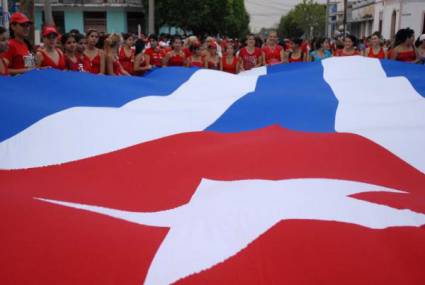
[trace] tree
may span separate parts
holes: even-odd
[[[303,2],[297,5],[286,15],[282,17],[279,26],[279,32],[282,36],[291,37],[298,37],[302,35],[308,38],[311,38],[324,35],[325,26],[326,18],[326,5],[313,2],[313,0],[303,0]]]
[[[278,32],[281,37],[288,38],[297,38],[301,37],[304,33],[304,32],[299,26],[295,19],[293,10],[292,12],[291,10],[287,15],[281,18],[278,29]]]
[[[206,0],[202,1],[196,0],[157,0],[155,9],[156,17],[156,27],[158,28],[165,25],[178,27],[186,31],[191,31],[197,35],[216,34],[223,34],[235,37],[242,37],[249,32],[249,16],[245,8],[244,0]]]

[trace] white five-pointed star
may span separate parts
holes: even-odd
[[[374,229],[402,226],[420,226],[425,224],[425,215],[408,210],[401,210],[348,197],[350,195],[367,192],[384,192],[405,193],[396,190],[364,183],[329,179],[295,179],[275,181],[261,180],[215,181],[203,179],[189,203],[171,210],[149,213],[124,211],[96,206],[37,198],[39,200],[59,205],[97,213],[138,224],[171,228],[154,257],[145,280],[146,285],[170,284],[190,275],[212,267],[236,254],[281,220],[300,219],[335,221],[355,224]]]

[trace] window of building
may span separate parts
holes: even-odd
[[[138,27],[140,24],[141,30],[141,32],[145,32],[145,21],[146,21],[144,13],[138,12],[128,12],[127,15],[127,24],[128,32],[131,33],[137,34],[138,32]]]
[[[91,29],[95,29],[99,32],[106,32],[106,12],[84,12],[84,28],[85,32],[86,32]]]
[[[52,11],[53,20],[58,31],[63,34],[65,31],[65,22],[64,11]],[[42,12],[42,19],[43,27],[45,24],[45,15],[43,10]]]

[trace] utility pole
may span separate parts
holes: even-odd
[[[344,12],[343,27],[344,37],[346,36],[347,32],[347,12],[348,0],[344,0]]]
[[[44,12],[45,22],[44,24],[48,26],[55,26],[55,23],[53,17],[51,2],[51,0],[44,0]]]
[[[330,0],[327,0],[326,7],[326,12],[325,29],[325,37],[329,37],[329,4]]]
[[[34,23],[34,0],[20,0],[20,11],[23,13]],[[29,38],[31,44],[34,44],[34,25],[31,25],[31,28]]]
[[[148,9],[148,34],[154,34],[155,32],[155,1],[153,0],[149,0]]]
[[[9,28],[9,19],[10,17],[8,7],[8,0],[2,0],[2,24],[4,28],[8,30]]]

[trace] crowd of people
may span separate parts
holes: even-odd
[[[378,32],[360,42],[350,34],[332,40],[327,38],[317,38],[310,41],[299,39],[285,39],[280,41],[276,31],[271,31],[265,40],[250,33],[242,43],[236,39],[207,37],[203,39],[195,36],[183,38],[177,35],[172,37],[151,35],[147,37],[130,34],[104,34],[94,30],[88,30],[85,35],[76,29],[62,36],[54,26],[45,26],[42,31],[42,45],[33,48],[28,39],[32,22],[23,14],[18,12],[13,14],[10,20],[10,32],[0,26],[0,75],[14,75],[21,74],[36,68],[51,68],[97,74],[118,75],[135,75],[141,76],[152,69],[173,66],[196,67],[223,71],[235,74],[260,66],[287,63],[317,61],[334,56],[346,56],[361,55],[374,58],[399,60],[400,61],[425,64],[425,33],[416,39],[414,31],[408,28],[397,31],[393,42],[383,40]]]

